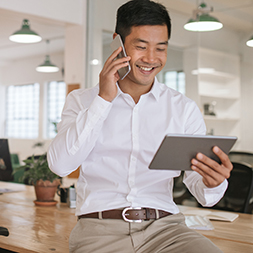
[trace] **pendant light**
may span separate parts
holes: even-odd
[[[42,39],[38,34],[30,29],[30,27],[29,20],[25,19],[24,18],[21,29],[12,34],[9,38],[11,41],[19,43],[33,43],[40,42]]]
[[[51,63],[49,53],[49,42],[51,41],[47,40],[46,41],[46,42],[48,46],[48,53],[45,57],[45,59],[44,63],[43,63],[36,68],[36,71],[45,73],[49,73],[58,72],[59,70],[59,68],[55,65]]]
[[[247,46],[252,47],[253,47],[253,35],[246,43]]]
[[[189,31],[197,31],[201,32],[206,31],[212,31],[221,29],[223,26],[223,25],[219,20],[214,17],[210,16],[209,13],[213,11],[213,8],[211,7],[208,8],[206,4],[205,3],[201,3],[198,8],[198,9],[193,11],[193,18],[190,19],[184,26],[185,29]]]

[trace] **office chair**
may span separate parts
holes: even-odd
[[[193,196],[189,191],[183,182],[184,171],[182,171],[179,177],[175,177],[174,179],[173,194],[173,199],[175,203],[181,205],[194,206],[198,206],[198,204],[196,200]]]
[[[252,166],[246,163],[232,162],[233,166],[233,171],[232,169],[230,177],[228,180],[229,183],[228,188],[223,197],[213,208],[216,209],[236,212],[247,213],[252,213],[253,207],[253,170]]]
[[[253,168],[253,153],[244,151],[230,151],[228,155],[230,160],[233,162],[244,162],[250,164]]]
[[[3,181],[13,181],[12,168],[11,160],[10,155],[8,141],[8,139],[0,139],[0,180]]]

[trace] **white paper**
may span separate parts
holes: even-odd
[[[182,213],[187,216],[187,215],[196,216],[194,215],[205,217],[211,220],[229,221],[230,222],[234,221],[239,215],[235,213],[231,212],[223,212],[225,211],[219,212],[215,211],[201,210],[189,210]]]
[[[214,228],[212,224],[208,218],[200,216],[195,215],[193,216],[185,216],[185,221],[187,226],[192,229],[201,230],[213,230]]]
[[[1,194],[4,193],[17,192],[18,192],[23,190],[14,190],[6,188],[0,188],[0,192]]]

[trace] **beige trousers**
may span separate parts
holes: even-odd
[[[185,224],[185,217],[180,213],[175,215],[171,215],[157,220],[144,221],[141,223],[129,223],[122,220],[112,220],[106,219],[102,220],[96,219],[88,219],[84,218],[79,220],[70,235],[69,242],[69,248],[71,253],[129,253],[135,252],[138,253],[162,253],[166,252],[173,253],[218,253],[222,252],[218,247],[213,244],[210,240],[193,230],[188,228]]]

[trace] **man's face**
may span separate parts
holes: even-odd
[[[153,26],[147,25],[141,26],[132,27],[131,32],[128,36],[126,36],[124,45],[127,55],[131,56],[131,60],[130,63],[131,67],[131,71],[126,77],[123,81],[135,83],[135,84],[148,86],[153,84],[154,78],[162,69],[166,63],[167,58],[168,38],[168,33],[166,25],[155,25]]]

